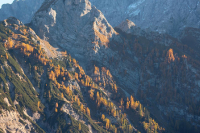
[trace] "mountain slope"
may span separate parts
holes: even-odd
[[[147,30],[143,30],[129,20],[125,20],[117,28],[113,29],[104,16],[99,10],[91,6],[90,2],[86,0],[46,0],[34,16],[30,24],[33,30],[15,18],[10,18],[2,22],[0,35],[1,39],[1,69],[1,81],[2,85],[1,90],[3,96],[0,100],[2,113],[11,115],[7,118],[1,115],[0,120],[15,119],[18,114],[20,115],[17,120],[13,122],[16,126],[12,127],[13,131],[18,130],[20,125],[23,132],[30,132],[30,130],[37,132],[145,132],[172,132],[176,133],[198,132],[200,123],[199,90],[199,63],[200,56],[198,50],[194,48],[198,45],[198,41],[195,41],[190,45],[191,39],[198,40],[198,30],[194,29],[189,29],[181,34],[180,41],[166,34],[161,34]],[[5,86],[11,83],[15,85],[15,91],[7,90]],[[3,123],[3,131],[10,130],[9,123]],[[195,31],[194,36],[189,34]],[[23,129],[28,125],[29,129]],[[11,112],[12,108],[16,113]],[[4,68],[9,68],[5,72]]]
[[[165,1],[147,0],[135,0],[133,1],[129,0],[121,1],[117,1],[113,0],[108,2],[107,0],[101,1],[95,0],[91,0],[91,3],[94,5],[103,12],[106,17],[111,24],[112,26],[116,26],[126,19],[132,20],[135,24],[143,29],[148,28],[151,30],[160,32],[165,33],[165,32],[170,34],[174,36],[177,36],[181,29],[185,27],[190,27],[199,28],[200,22],[200,15],[199,17],[200,8],[199,1],[197,0],[180,0],[176,1],[170,0]]]
[[[1,93],[3,99],[0,99],[2,111],[0,117],[3,132],[11,131],[34,132],[106,132],[130,132],[144,130],[140,123],[143,122],[149,123],[147,119],[145,121],[140,119],[140,115],[138,110],[143,110],[142,106],[139,101],[132,99],[131,102],[136,103],[133,109],[135,113],[133,114],[136,118],[134,123],[139,129],[135,128],[123,110],[123,105],[120,106],[119,101],[116,100],[124,94],[119,88],[119,90],[108,69],[102,67],[100,79],[103,82],[107,81],[104,85],[96,82],[95,77],[91,78],[90,76],[86,75],[83,69],[74,58],[61,49],[54,50],[52,45],[52,51],[47,48],[49,44],[38,37],[32,29],[24,25],[18,20],[14,18],[10,18],[1,22],[1,58],[2,62],[1,67],[6,68],[12,68],[13,71],[10,77],[10,71],[1,71],[1,73],[6,76],[2,78],[2,83],[12,86],[11,82],[16,85],[14,94],[12,88],[8,94],[4,84]],[[163,129],[151,118],[151,124],[157,125],[157,130],[162,131]],[[4,60],[12,61],[11,65]],[[11,123],[5,123],[9,120],[13,120]],[[17,67],[12,67],[12,64],[16,65]],[[16,84],[15,78],[19,80]],[[47,54],[48,52],[56,55]],[[110,98],[115,97],[115,100]],[[110,94],[113,90],[112,96]],[[20,73],[22,70],[22,76]],[[114,87],[110,87],[111,84]]]
[[[58,72],[60,63],[62,64],[62,72],[64,75],[64,68],[67,75],[73,71],[67,71],[65,62],[54,60],[50,60],[41,46],[44,45],[40,38],[35,34],[33,30],[25,26],[18,20],[14,18],[10,18],[1,23],[1,37],[3,40],[1,41],[1,82],[5,84],[1,88],[1,114],[0,119],[2,120],[0,124],[3,132],[9,132],[7,131],[15,132],[19,131],[24,132],[75,132],[93,132],[90,124],[103,133],[107,131],[95,124],[93,120],[90,118],[88,113],[89,109],[87,107],[87,114],[79,112],[80,103],[83,107],[82,109],[86,110],[86,105],[83,105],[83,98],[80,102],[79,96],[82,97],[79,86],[76,81],[67,78],[67,76],[63,78],[61,82],[65,81],[65,85],[61,83],[60,79],[55,80],[55,77],[50,76],[53,71]],[[72,60],[69,55],[65,61]],[[64,53],[62,57],[66,59],[66,52],[64,57]],[[75,83],[77,84],[75,89],[75,86],[71,87]],[[72,102],[74,97],[76,100]],[[69,90],[67,92],[63,89]],[[59,66],[54,66],[54,64]],[[76,93],[76,96],[73,94]]]
[[[0,10],[0,21],[4,21],[2,20],[6,19],[10,17],[14,17],[17,18],[23,22],[24,23],[29,23],[31,20],[36,11],[39,9],[42,4],[44,0],[14,0],[12,4],[3,4]]]
[[[120,50],[120,45],[124,45],[121,48],[122,53],[124,50],[124,56],[129,57],[135,55],[138,59],[140,68],[138,69],[139,81],[137,93],[137,98],[139,98],[143,104],[149,106],[149,110],[159,119],[163,122],[166,122],[178,132],[195,132],[199,124],[199,84],[198,85],[199,77],[199,70],[198,66],[200,57],[198,50],[197,42],[198,38],[198,29],[189,29],[183,33],[181,42],[176,39],[164,34],[158,34],[153,32],[149,32],[142,30],[136,26],[128,20],[127,20],[115,29],[119,34],[124,41],[122,44],[116,41],[110,42],[118,45],[110,45],[113,47]],[[158,110],[160,110],[164,114],[159,114]],[[159,118],[158,116],[161,116],[165,118]],[[190,125],[191,121],[194,126]],[[184,128],[178,128],[180,127],[186,127]],[[191,32],[195,34],[191,34]]]
[[[81,1],[74,1],[70,0],[60,1],[50,0],[52,1],[46,1],[35,15],[30,25],[40,37],[48,41],[52,45],[68,51],[72,56],[77,59],[88,75],[92,77],[94,81],[104,88],[115,102],[116,99],[122,99],[118,103],[123,110],[126,105],[128,107],[123,111],[131,116],[137,111],[143,119],[140,119],[143,125],[137,125],[141,132],[155,131],[157,128],[150,129],[152,121],[145,112],[146,108],[149,109],[155,119],[157,119],[159,124],[162,123],[168,132],[197,131],[189,122],[192,121],[196,127],[199,125],[198,119],[199,113],[199,106],[194,106],[199,103],[198,94],[199,94],[198,83],[199,78],[197,73],[199,72],[197,67],[199,56],[198,52],[187,44],[183,44],[178,40],[166,34],[160,34],[157,32],[153,32],[150,30],[143,30],[136,26],[129,20],[125,21],[118,27],[114,30],[99,10],[91,6],[87,0]],[[132,95],[139,100],[147,107],[138,106],[134,107],[134,104],[129,110],[129,99]],[[116,86],[102,75],[100,71],[104,71],[109,75],[111,74]],[[133,117],[128,117],[129,122],[134,122]],[[93,90],[90,90],[91,97],[93,97]],[[187,129],[180,129],[179,126],[183,126]],[[95,75],[93,74],[93,70],[97,71]],[[163,131],[163,129],[159,127],[159,131]],[[104,68],[109,69],[108,73]],[[183,71],[178,71],[178,67]],[[189,90],[192,86],[193,90]],[[184,98],[188,96],[188,100]]]
[[[200,10],[199,2],[198,0],[188,1],[190,0],[185,1],[181,0],[175,2],[171,0],[166,1],[162,2],[152,1],[154,0],[148,1],[144,0],[140,1],[138,0],[132,1],[128,0],[122,1],[117,1],[113,0],[109,1],[105,1],[91,0],[91,3],[101,10],[112,26],[114,27],[118,25],[123,21],[127,19],[134,21],[136,25],[144,29],[148,28],[153,31],[157,31],[163,33],[167,33],[175,37],[179,35],[181,29],[184,29],[184,27],[188,27],[199,28],[200,16],[198,15]],[[12,4],[4,4],[0,10],[1,21],[11,16],[16,17],[24,23],[29,23],[34,15],[40,7],[45,0],[38,0],[33,2],[32,0],[19,1],[15,0]],[[178,7],[174,5],[180,6]]]
[[[0,80],[1,84],[1,103],[0,107],[1,111],[1,117],[0,117],[2,130],[6,132],[18,132],[16,131],[25,132],[29,132],[33,131],[42,132],[44,131],[33,121],[33,119],[28,118],[23,112],[28,108],[33,114],[37,114],[39,112],[41,113],[44,108],[43,104],[40,105],[40,110],[37,106],[38,102],[40,102],[40,100],[37,95],[39,95],[38,94],[29,79],[24,72],[22,68],[19,64],[16,59],[13,55],[13,51],[9,51],[9,52],[4,48],[8,43],[10,47],[13,43],[10,39],[10,36],[12,36],[12,31],[5,27],[3,23],[1,21],[0,28],[1,37],[0,48],[0,52],[1,56],[0,60],[1,66]],[[8,42],[3,42],[8,38]]]
[[[67,0],[64,1],[60,0],[56,1],[54,0],[50,1],[46,0],[44,3],[35,15],[30,25],[36,32],[40,37],[50,42],[51,45],[57,45],[64,48],[77,58],[82,58],[84,54],[89,58],[101,58],[101,55],[104,50],[101,52],[97,52],[102,49],[106,49],[110,39],[117,34],[110,24],[107,21],[102,13],[96,7],[92,7],[88,0],[79,1]]]

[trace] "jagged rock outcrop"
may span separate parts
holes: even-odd
[[[143,29],[139,27],[134,23],[131,21],[127,19],[128,20],[123,21],[120,25],[115,28],[118,29],[119,29],[124,32],[130,34],[140,37],[145,37],[145,38],[150,40],[154,42],[155,43],[161,44],[167,46],[174,45],[177,41],[178,40],[169,35],[165,33],[160,33],[152,31],[148,29]]]
[[[132,28],[136,26],[137,25],[133,24],[135,23],[127,19],[126,20],[121,23],[121,24],[116,27],[119,28],[124,32],[131,33],[130,30]]]
[[[102,13],[96,7],[92,7],[90,2],[87,0],[46,0],[41,7],[37,12],[33,18],[32,23],[31,21],[31,26],[36,32],[40,37],[50,42],[51,45],[57,45],[62,47],[70,51],[70,54],[75,55],[78,59],[83,58],[83,55],[89,57],[93,58],[97,58],[97,54],[98,56],[102,53],[98,52],[100,48],[106,48],[109,41],[113,36],[117,34],[115,30],[112,27],[107,21]]]
[[[163,33],[168,33],[173,36],[177,37],[180,32],[180,29],[184,29],[184,27],[189,27],[200,28],[200,6],[198,0],[185,0],[187,1],[180,0],[176,1],[170,0],[160,2],[153,0],[137,0],[133,1],[129,0],[120,1],[112,0],[108,1],[104,0],[98,1],[100,0],[91,0],[91,3],[101,10],[107,19],[110,24],[114,27],[118,25],[126,19],[133,21],[136,25],[144,29],[148,28],[153,31],[157,31]],[[29,23],[31,20],[35,12],[39,9],[42,4],[44,0],[16,0],[11,4],[4,4],[0,10],[0,21],[12,16],[16,17],[24,23]]]
[[[23,133],[27,133],[31,132],[34,127],[31,122],[27,121],[29,120],[25,120],[19,116],[21,115],[16,111],[9,111],[3,110],[1,114],[0,115],[0,129],[1,129],[5,132],[14,132]]]
[[[106,17],[112,26],[116,26],[126,19],[130,19],[131,20],[138,26],[144,29],[149,28],[154,31],[163,32],[161,33],[166,32],[174,36],[176,36],[182,28],[187,27],[192,27],[199,28],[200,24],[200,9],[199,0],[176,0],[178,1],[170,0],[163,1],[151,0],[133,0],[135,1],[127,0],[122,1],[118,0],[113,0],[109,1],[105,0],[98,1],[100,0],[91,0],[91,3],[94,5],[103,12]],[[114,16],[116,15],[117,17]]]
[[[92,4],[93,5],[94,5],[103,12],[103,13],[107,19],[110,24],[114,27],[118,25],[127,18],[126,11],[127,13],[127,7],[134,2],[130,0],[122,0],[124,1],[116,0],[108,0],[110,1],[104,0],[90,0]]]
[[[116,49],[112,49],[109,45],[116,45],[109,42],[115,40],[120,43],[124,41],[118,36],[118,34],[112,27],[108,22],[102,13],[96,7],[92,6],[88,0],[46,0],[38,11],[35,15],[30,25],[36,32],[39,37],[49,41],[51,45],[62,47],[62,48],[67,50],[72,56],[78,60],[85,70],[91,65],[93,61],[97,62],[101,62],[103,66],[110,67],[111,72],[120,79],[122,87],[124,82],[128,81],[125,86],[131,87],[138,84],[138,72],[134,71],[130,68],[127,68],[127,64],[131,61],[135,62],[134,56],[130,57],[130,60],[125,63],[122,61],[118,51]],[[111,59],[115,59],[119,62],[119,67],[109,65]],[[127,71],[127,77],[119,76],[125,68],[129,69]],[[135,91],[138,87],[134,87]],[[131,80],[134,79],[134,82]]]
[[[1,9],[0,10],[0,21],[4,21],[3,20],[8,18],[12,16],[13,17],[15,17],[24,23],[29,23],[31,21],[32,17],[38,9],[39,9],[42,4],[44,0],[14,0],[12,4],[3,4]]]

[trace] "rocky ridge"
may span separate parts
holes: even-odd
[[[147,0],[135,0],[133,1],[129,0],[121,1],[117,1],[113,0],[108,2],[107,0],[101,1],[95,0],[91,0],[91,3],[94,5],[103,12],[106,17],[111,24],[112,26],[116,26],[126,19],[128,19],[134,22],[135,24],[143,29],[147,28],[153,31],[156,31],[162,33],[167,33],[176,37],[179,33],[180,31],[186,27],[190,27],[199,28],[200,24],[200,15],[199,17],[200,7],[199,0],[180,0],[176,1],[170,0],[165,1]],[[116,14],[116,16],[114,15],[112,14]]]
[[[200,19],[199,15],[200,7],[198,0],[189,1],[189,0],[185,1],[181,0],[177,1],[167,0],[168,1],[159,2],[152,0],[149,1],[145,0],[140,1],[138,0],[133,1],[129,0],[119,1],[114,0],[106,1],[91,0],[91,3],[101,10],[111,25],[114,27],[118,26],[121,22],[127,19],[131,20],[138,26],[144,29],[148,29],[152,31],[156,31],[162,33],[167,33],[177,38],[183,28],[188,27],[199,28],[200,23]],[[40,7],[45,0],[39,0],[35,1],[31,0],[16,0],[11,4],[4,4],[0,10],[1,21],[11,16],[16,17],[24,23],[29,23],[34,15]]]

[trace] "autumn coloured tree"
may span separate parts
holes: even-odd
[[[78,73],[75,72],[75,78],[79,83],[79,77]]]
[[[58,103],[56,101],[55,107],[58,108]]]
[[[113,133],[117,133],[117,128],[115,128],[115,132]]]
[[[9,59],[7,52],[6,54],[6,58],[8,61],[8,57]]]
[[[80,99],[78,97],[77,102],[78,106],[80,106]]]
[[[130,104],[128,100],[126,104],[126,109],[129,109],[129,104]]]
[[[106,123],[106,129],[108,130],[110,126],[110,120],[109,119],[105,119]]]
[[[64,98],[64,96],[62,92],[61,94],[61,98]]]
[[[134,104],[134,99],[132,95],[131,94],[130,100],[131,108],[133,108]]]
[[[83,113],[84,112],[84,108],[83,104],[81,104],[80,109]]]
[[[132,133],[133,131],[133,126],[132,128],[131,124],[129,124],[128,129],[129,129],[129,133]]]
[[[81,131],[81,123],[79,123],[79,131]]]
[[[99,99],[99,94],[98,90],[96,94],[97,100]]]
[[[88,116],[90,117],[90,110],[87,106],[86,111]]]
[[[38,105],[37,103],[38,107],[39,110],[40,105],[40,101],[38,101]]]
[[[51,94],[49,89],[48,94],[49,99],[51,99]]]
[[[56,78],[55,77],[55,73],[51,70],[51,71],[49,75],[49,79],[53,80],[53,82]]]
[[[114,84],[114,89],[117,94],[117,86],[118,85]]]
[[[4,47],[10,49],[14,46],[13,40],[9,37],[8,38],[7,43],[4,44]]]
[[[94,73],[96,76],[99,72],[99,68],[96,66],[94,66]]]
[[[121,108],[123,108],[123,104],[124,104],[123,98],[121,98],[120,103]]]
[[[55,76],[58,78],[60,75],[60,66],[58,65],[59,66],[54,68],[55,70]]]
[[[61,86],[58,82],[57,82],[56,83],[59,90]]]
[[[91,100],[92,99],[94,99],[94,90],[92,88],[89,92]]]
[[[66,92],[69,96],[70,92],[70,89],[68,85],[67,87],[63,87],[66,89]]]
[[[104,122],[105,118],[105,116],[106,115],[102,114],[101,118]]]
[[[175,58],[173,53],[173,49],[169,49],[168,53],[167,51],[168,62],[170,63],[171,61],[174,62]]]

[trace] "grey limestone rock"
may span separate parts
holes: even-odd
[[[34,16],[31,22],[31,26],[42,39],[49,41],[51,45],[62,47],[68,51],[78,59],[81,60],[81,58],[89,57],[92,58],[98,58],[102,57],[98,54],[104,54],[98,51],[101,49],[105,49],[106,48],[110,38],[111,38],[117,34],[115,30],[112,27],[107,21],[102,13],[96,7],[92,7],[90,2],[87,0],[46,0],[41,7]]]
[[[34,14],[40,7],[44,0],[14,0],[12,4],[6,4],[2,5],[2,8],[0,10],[0,21],[4,21],[3,20],[8,18],[10,17],[14,17],[18,19],[24,23],[29,23],[31,21],[32,17]]]
[[[108,0],[110,1],[104,0],[91,0],[91,3],[94,5],[103,12],[105,16],[112,26],[116,26],[126,19],[128,19],[132,21],[138,26],[142,28],[142,29],[149,28],[154,31],[157,31],[163,33],[168,33],[176,37],[179,33],[180,29],[182,29],[185,27],[190,27],[199,28],[200,26],[200,7],[199,0],[164,0],[166,1],[160,0]]]
[[[184,28],[187,27],[200,28],[200,9],[199,0],[168,0],[164,1],[158,0],[160,1],[154,0],[108,0],[90,0],[93,6],[94,5],[99,9],[100,9],[107,19],[110,24],[114,27],[118,26],[124,20],[128,19],[132,21],[139,27],[143,29],[149,28],[149,30],[156,31],[162,33],[167,33],[176,37],[177,37]],[[24,23],[29,23],[31,20],[35,12],[40,8],[42,10],[51,5],[51,3],[56,1],[52,1],[46,5],[41,8],[40,7],[45,0],[16,0],[11,4],[4,4],[0,10],[0,19],[1,21],[11,16],[15,17]],[[79,1],[75,0],[73,4],[78,5]],[[72,37],[74,36],[69,36]]]

